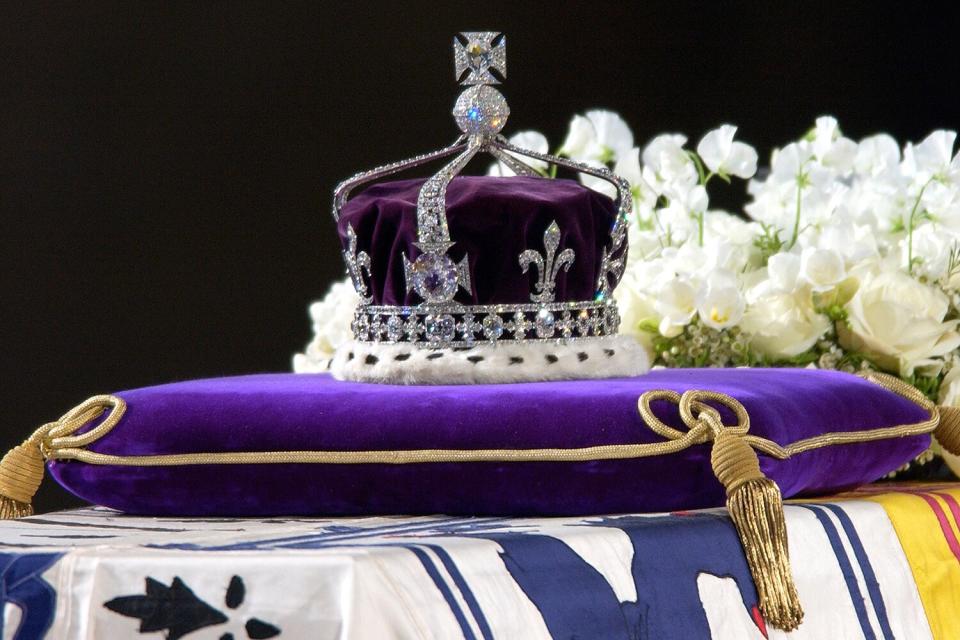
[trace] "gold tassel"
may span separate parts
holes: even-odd
[[[960,455],[960,408],[951,406],[938,406],[940,418],[939,424],[935,430],[934,435],[943,448],[950,453],[954,455]]]
[[[803,620],[803,612],[790,567],[786,529],[781,492],[775,483],[762,474],[757,456],[751,446],[738,435],[722,428],[715,430],[711,462],[716,475],[726,489],[728,510],[739,534],[749,569],[757,589],[760,610],[768,624],[786,631],[795,630]]]
[[[43,478],[44,468],[44,459],[40,449],[39,438],[32,437],[10,450],[0,461],[0,519],[13,519],[33,515],[32,500]]]

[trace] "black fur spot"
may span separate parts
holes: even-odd
[[[394,359],[397,361],[404,361],[408,360],[411,356],[411,354],[409,353],[404,353],[396,355]]]
[[[429,360],[435,360],[440,358],[443,357],[443,353],[437,352],[428,355],[425,357]]]
[[[378,357],[371,354],[370,354],[365,357],[365,364],[368,365],[374,365],[378,363],[379,359]]]
[[[511,365],[516,364],[521,364],[525,361],[522,357],[516,356],[511,356],[509,360],[509,364]]]
[[[474,364],[477,364],[485,359],[484,358],[483,356],[473,355],[474,356],[469,356],[468,355],[467,360]]]
[[[355,357],[353,352],[349,352],[347,358],[348,361],[355,359],[353,358]]]
[[[609,357],[613,357],[615,354],[615,350],[611,349],[604,349],[604,353]]]
[[[559,358],[555,355],[553,354],[549,354],[545,356],[546,360],[549,364],[552,364],[558,362]]]
[[[582,362],[588,359],[589,355],[585,352],[579,352],[577,355],[578,361]]]

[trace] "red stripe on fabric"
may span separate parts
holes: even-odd
[[[914,494],[926,501],[935,514],[939,522],[941,529],[950,549],[960,564],[960,544],[955,536],[946,514],[933,495],[925,493],[918,492]]]
[[[953,495],[945,493],[937,492],[933,494],[944,500],[947,504],[953,517],[954,523],[960,530],[960,504]]]

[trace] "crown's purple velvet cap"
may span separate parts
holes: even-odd
[[[550,223],[556,221],[561,232],[560,249],[572,248],[577,256],[569,271],[557,273],[555,294],[557,302],[592,300],[595,296],[603,249],[610,245],[610,230],[616,218],[616,205],[610,198],[570,180],[541,178],[458,176],[450,183],[447,193],[447,218],[451,241],[456,242],[448,253],[456,263],[468,254],[473,293],[460,290],[454,300],[466,304],[497,304],[528,303],[539,275],[534,267],[523,274],[518,263],[519,254],[528,248],[543,254],[543,235]],[[404,254],[412,263],[421,252],[413,245],[417,240],[416,213],[418,195],[423,178],[382,183],[370,187],[347,202],[341,213],[338,229],[343,247],[347,247],[346,230],[351,225],[357,236],[357,249],[371,255],[370,286],[374,304],[409,305],[423,302],[415,293],[406,291],[402,258]]]

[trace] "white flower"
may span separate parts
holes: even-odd
[[[509,142],[516,146],[540,153],[548,154],[549,146],[547,138],[540,132],[529,130],[518,132],[509,138]],[[531,158],[510,152],[505,152],[516,158],[521,162],[535,169],[542,171],[547,168],[547,163],[541,160]],[[501,162],[495,162],[489,168],[488,175],[509,177],[517,174]]]
[[[353,339],[351,323],[355,309],[360,300],[349,278],[333,284],[323,299],[311,305],[309,311],[313,321],[314,337],[307,346],[304,353],[294,355],[293,370],[298,373],[325,372],[338,347]]]
[[[960,154],[953,156],[953,148],[957,135],[956,131],[942,130],[937,130],[928,135],[922,142],[916,145],[908,144],[905,149],[903,162],[904,170],[907,174],[915,176],[917,182],[923,183],[933,177],[943,181],[956,181],[960,176]]]
[[[957,234],[937,224],[925,223],[914,230],[912,241],[912,258],[914,262],[914,274],[925,276],[934,281],[946,273],[949,263],[951,251],[958,245]],[[904,238],[901,242],[900,252],[901,258],[900,264],[906,265],[911,257],[908,239]]]
[[[741,328],[749,335],[752,348],[774,361],[784,360],[801,354],[811,349],[830,327],[830,320],[814,310],[809,295],[782,293],[769,293],[758,298],[750,303],[740,323]]]
[[[748,179],[756,173],[758,156],[756,151],[749,145],[733,140],[738,127],[727,124],[709,132],[702,138],[697,147],[697,152],[707,167],[713,172],[720,175],[733,175],[741,178]]]
[[[705,290],[697,299],[697,311],[702,322],[709,327],[716,329],[725,329],[736,325],[742,318],[745,306],[745,301],[732,274],[717,270],[713,274]]]
[[[900,148],[896,141],[890,136],[886,134],[879,134],[862,139],[859,143],[854,161],[854,168],[857,173],[872,177],[880,176],[896,170],[901,160]]]
[[[694,163],[683,146],[687,141],[686,137],[678,134],[664,134],[654,138],[642,151],[643,169],[643,178],[654,190],[657,194],[674,198],[686,193],[698,183],[698,174]]]
[[[857,152],[857,144],[851,140],[842,136],[836,119],[830,116],[825,116],[817,119],[813,134],[813,140],[812,149],[818,160],[825,166],[833,168],[842,173],[850,171],[853,167]]]
[[[569,131],[560,153],[579,161],[590,160],[606,164],[617,160],[632,149],[634,145],[633,134],[624,120],[614,112],[602,110],[587,111],[585,116],[576,115],[571,122]]]
[[[801,253],[799,276],[811,286],[812,291],[819,293],[831,290],[846,278],[846,271],[843,258],[838,252],[828,249],[819,249],[812,247],[808,247]]]
[[[666,337],[676,337],[692,319],[697,310],[697,287],[688,279],[681,277],[670,279],[659,291],[654,303],[654,308],[661,317],[659,328],[660,333]]]
[[[795,254],[789,253],[779,253],[769,257],[767,269],[771,289],[784,293],[793,293],[797,288],[799,283],[801,267],[801,258]]]
[[[896,372],[903,377],[910,377],[917,367],[937,368],[939,358],[960,346],[960,334],[956,333],[957,320],[943,321],[949,308],[949,301],[943,293],[910,277],[901,271],[888,268],[883,268],[866,276],[853,297],[846,305],[849,325],[838,324],[839,343],[846,349],[865,354],[885,369]]]

